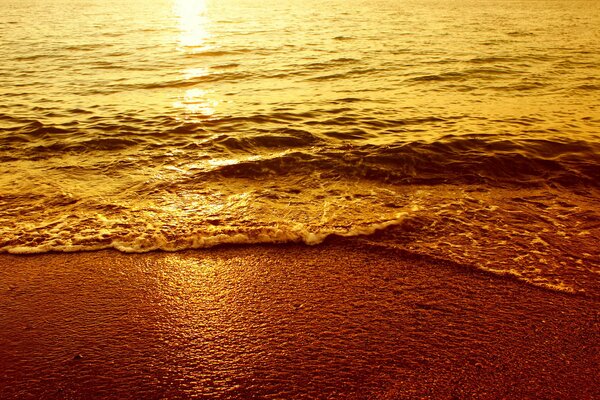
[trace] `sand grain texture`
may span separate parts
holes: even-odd
[[[122,254],[114,251],[26,256],[0,255],[0,399],[48,398],[198,398],[381,399],[414,398],[600,398],[600,386],[597,379],[599,335],[597,299],[552,292],[473,270],[365,245],[353,240],[310,247],[296,245],[235,247],[177,253]]]

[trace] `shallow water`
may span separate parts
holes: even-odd
[[[315,245],[330,235],[351,236],[386,231],[369,240],[505,274],[548,288],[583,293],[598,282],[600,261],[600,8],[595,1],[329,1],[208,1],[195,0],[133,1],[1,0],[0,91],[0,252],[25,253],[113,248],[131,252],[209,247],[225,243],[304,242]]]

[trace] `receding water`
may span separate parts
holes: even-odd
[[[0,252],[26,253],[114,248],[129,252],[199,248],[228,243],[320,242],[330,235],[351,236],[385,232],[367,237],[370,241],[514,276],[536,285],[572,292],[591,292],[600,270],[600,7],[595,0],[337,1],[158,0],[154,1],[0,0],[0,8]]]

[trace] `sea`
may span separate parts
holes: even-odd
[[[178,251],[234,244],[320,243],[329,238],[361,237],[361,242],[510,277],[543,289],[600,297],[600,3],[596,0],[393,0],[0,0],[0,253],[74,252],[113,249],[124,252]]]

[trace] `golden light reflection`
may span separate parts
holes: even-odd
[[[200,77],[205,76],[209,74],[208,70],[205,68],[192,68],[184,71],[184,77],[186,80]]]
[[[189,51],[189,50],[196,51],[205,47],[205,42],[210,36],[206,28],[208,21],[206,14],[206,0],[175,0],[173,7],[175,15],[177,16],[180,30],[179,44],[184,50]]]
[[[184,94],[182,99],[174,103],[173,106],[180,109],[183,109],[186,113],[196,117],[208,117],[213,115],[218,104],[218,101],[207,97],[208,92],[201,89],[188,89]]]
[[[178,42],[179,50],[186,53],[197,53],[205,51],[212,47],[206,43],[211,36],[207,29],[207,27],[210,21],[207,15],[207,7],[206,0],[174,0],[173,7],[173,11],[177,18],[180,32]],[[215,112],[215,109],[219,102],[209,97],[207,91],[197,88],[193,88],[185,91],[176,102],[172,103],[174,107],[182,110],[186,119],[195,118],[204,118],[212,116]],[[204,67],[194,67],[181,71],[185,80],[197,79],[210,74],[209,70]]]

